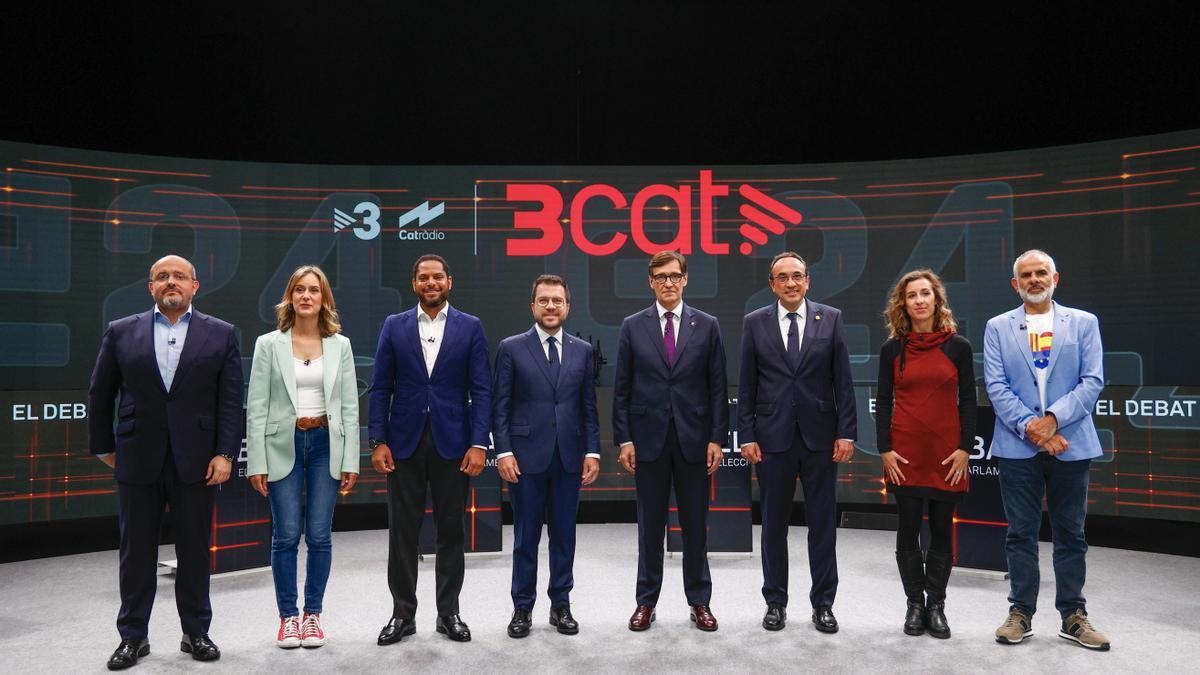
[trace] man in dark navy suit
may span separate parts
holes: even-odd
[[[758,467],[762,517],[761,550],[764,577],[763,594],[768,607],[762,623],[767,630],[780,630],[785,626],[788,600],[788,561],[787,538],[798,474],[803,487],[807,522],[813,623],[820,632],[835,633],[839,628],[832,611],[838,581],[835,552],[837,464],[851,458],[856,431],[856,411],[852,378],[840,310],[805,299],[810,281],[806,263],[797,253],[788,251],[775,256],[770,266],[769,285],[779,300],[744,317],[738,397],[738,428],[742,454]]]
[[[707,518],[711,476],[721,464],[721,449],[728,437],[726,359],[718,322],[714,317],[683,303],[683,291],[687,284],[686,259],[675,251],[656,253],[649,262],[649,284],[657,299],[654,305],[624,319],[620,329],[614,388],[613,419],[614,439],[620,446],[618,462],[635,477],[639,528],[639,556],[635,611],[628,622],[631,631],[647,630],[653,622],[662,580],[664,539],[671,488],[674,484],[683,544],[683,570],[685,594],[691,609],[690,618],[700,630],[715,631],[719,625],[710,610],[711,586],[707,556]]]
[[[369,441],[374,469],[387,476],[389,524],[388,584],[393,598],[393,615],[377,637],[378,645],[390,645],[415,632],[417,568],[419,533],[425,509],[427,484],[432,488],[432,508],[437,531],[436,573],[436,631],[457,642],[470,641],[470,631],[459,615],[459,597],[465,572],[463,517],[470,478],[482,473],[490,434],[491,383],[487,341],[479,319],[449,306],[448,298],[453,282],[446,262],[441,256],[426,253],[414,263],[412,287],[420,302],[415,308],[386,318],[378,343],[369,398]]]
[[[499,475],[508,483],[514,518],[514,539],[512,589],[514,612],[507,632],[513,639],[529,635],[536,595],[538,549],[543,523],[548,522],[550,569],[548,592],[551,604],[549,622],[562,634],[578,634],[578,624],[571,613],[569,595],[573,587],[573,567],[580,486],[592,483],[599,473],[599,435],[594,384],[593,351],[590,343],[567,335],[562,327],[571,307],[567,281],[556,275],[541,275],[534,281],[530,307],[536,322],[530,331],[504,339],[498,347],[493,388],[493,432]]]
[[[208,636],[212,613],[209,599],[210,541],[214,486],[228,479],[244,434],[241,358],[233,325],[194,310],[190,303],[199,286],[194,266],[184,258],[168,254],[151,267],[148,289],[156,304],[152,310],[113,321],[104,333],[89,388],[90,451],[115,470],[120,514],[120,610],[116,624],[122,640],[106,665],[111,671],[130,667],[149,653],[148,624],[157,585],[159,532],[165,505],[171,509],[178,564],[175,593],[183,634],[181,649],[197,660],[217,660],[221,652]]]

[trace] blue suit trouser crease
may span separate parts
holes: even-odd
[[[1027,459],[999,459],[1000,482],[1006,517],[1009,525],[1006,538],[1006,550],[1010,579],[1009,604],[1032,617],[1035,613],[1040,580],[1038,545],[1044,495],[1051,525],[1053,542],[1053,562],[1056,584],[1056,608],[1063,617],[1087,605],[1082,592],[1086,577],[1086,551],[1085,523],[1091,460],[1061,461],[1044,452]]]
[[[659,457],[652,461],[638,461],[635,473],[639,534],[638,580],[636,590],[637,605],[656,606],[661,588],[663,573],[664,539],[668,522],[669,497],[674,486],[683,546],[683,574],[685,595],[689,606],[709,605],[711,597],[711,580],[707,555],[707,522],[710,480],[705,461],[689,462],[682,453],[673,419],[669,424],[663,449]]]
[[[268,496],[272,513],[272,535],[271,562],[278,610],[281,617],[297,616],[297,565],[299,541],[303,532],[307,550],[304,612],[318,614],[323,611],[323,599],[332,563],[332,520],[340,482],[332,478],[329,467],[329,433],[327,427],[295,431],[295,461],[291,472],[285,478],[269,483]]]
[[[213,490],[203,482],[183,483],[179,479],[169,447],[160,476],[155,483],[147,485],[118,484],[120,523],[119,587],[122,600],[116,626],[122,639],[148,639],[148,624],[156,592],[160,531],[165,507],[169,506],[178,564],[175,585],[176,603],[182,630],[185,634],[199,635],[208,633],[212,615],[209,594],[210,539],[212,515]]]
[[[786,606],[788,602],[789,563],[788,558],[788,536],[798,476],[803,488],[806,520],[808,529],[808,554],[811,578],[810,601],[813,607],[833,607],[838,583],[836,552],[836,483],[838,468],[832,457],[832,450],[809,451],[797,429],[791,449],[781,452],[765,452],[757,471],[761,500],[762,524],[760,544],[764,579],[762,592],[766,602]]]
[[[549,560],[550,576],[547,592],[552,607],[564,607],[570,605],[570,593],[573,587],[573,564],[576,546],[576,517],[580,492],[581,474],[565,472],[556,447],[549,468],[538,474],[522,473],[517,483],[511,483],[508,487],[514,515],[514,539],[512,584],[511,593],[515,608],[532,610],[536,602],[538,555],[542,526],[546,523],[549,542]]]

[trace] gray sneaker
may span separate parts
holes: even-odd
[[[995,631],[996,642],[1004,644],[1017,644],[1032,636],[1031,618],[1014,607],[1010,609],[1009,615],[1003,625]]]
[[[1082,609],[1077,609],[1063,620],[1059,636],[1074,641],[1087,648],[1102,651],[1110,650],[1110,641],[1106,636],[1094,629],[1089,620],[1086,611]]]

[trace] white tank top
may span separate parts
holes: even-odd
[[[295,377],[297,397],[297,417],[318,417],[326,414],[326,405],[323,387],[323,356],[308,361],[308,366],[303,359],[295,359]]]

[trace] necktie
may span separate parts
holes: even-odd
[[[664,346],[666,351],[668,366],[672,368],[675,355],[675,334],[673,322],[674,314],[669,311],[663,314],[666,320],[664,334]]]
[[[559,376],[560,364],[559,354],[556,345],[557,339],[553,336],[547,337],[548,347],[548,352],[549,366],[552,382],[556,384]]]
[[[793,372],[799,367],[799,354],[800,338],[797,319],[799,315],[795,312],[789,312],[787,316],[790,322],[787,337],[787,357],[789,366]]]

